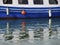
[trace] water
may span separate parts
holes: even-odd
[[[52,19],[45,18],[41,19],[43,18],[39,19],[24,19],[10,20],[0,20],[0,45],[60,45],[60,18],[56,18]]]

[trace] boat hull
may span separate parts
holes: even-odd
[[[30,8],[22,7],[6,7],[0,6],[0,18],[35,18],[48,17],[46,18],[53,17],[60,17],[60,7],[52,7],[40,8]],[[20,13],[24,10],[26,13],[24,14]],[[49,10],[51,10],[51,16],[49,16]],[[8,16],[7,13],[6,9],[7,9],[8,8],[9,12],[8,10]]]

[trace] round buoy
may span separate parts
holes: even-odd
[[[21,14],[24,15],[26,14],[26,11],[22,10],[24,11],[21,11]]]

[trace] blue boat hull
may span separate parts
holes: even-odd
[[[0,18],[38,18],[45,17],[49,17],[49,8],[51,11],[51,17],[60,17],[60,7],[56,7],[48,8],[49,7],[45,8],[26,8],[20,7],[22,8],[16,7],[8,7],[9,11],[9,12],[8,16],[6,10],[7,7],[4,7],[0,6]],[[21,14],[22,10],[25,10],[26,14],[22,15],[24,14]]]

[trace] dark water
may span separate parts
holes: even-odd
[[[56,18],[52,19],[42,18],[44,19],[40,18],[42,19],[24,19],[10,20],[0,20],[0,45],[60,45],[60,18]]]

